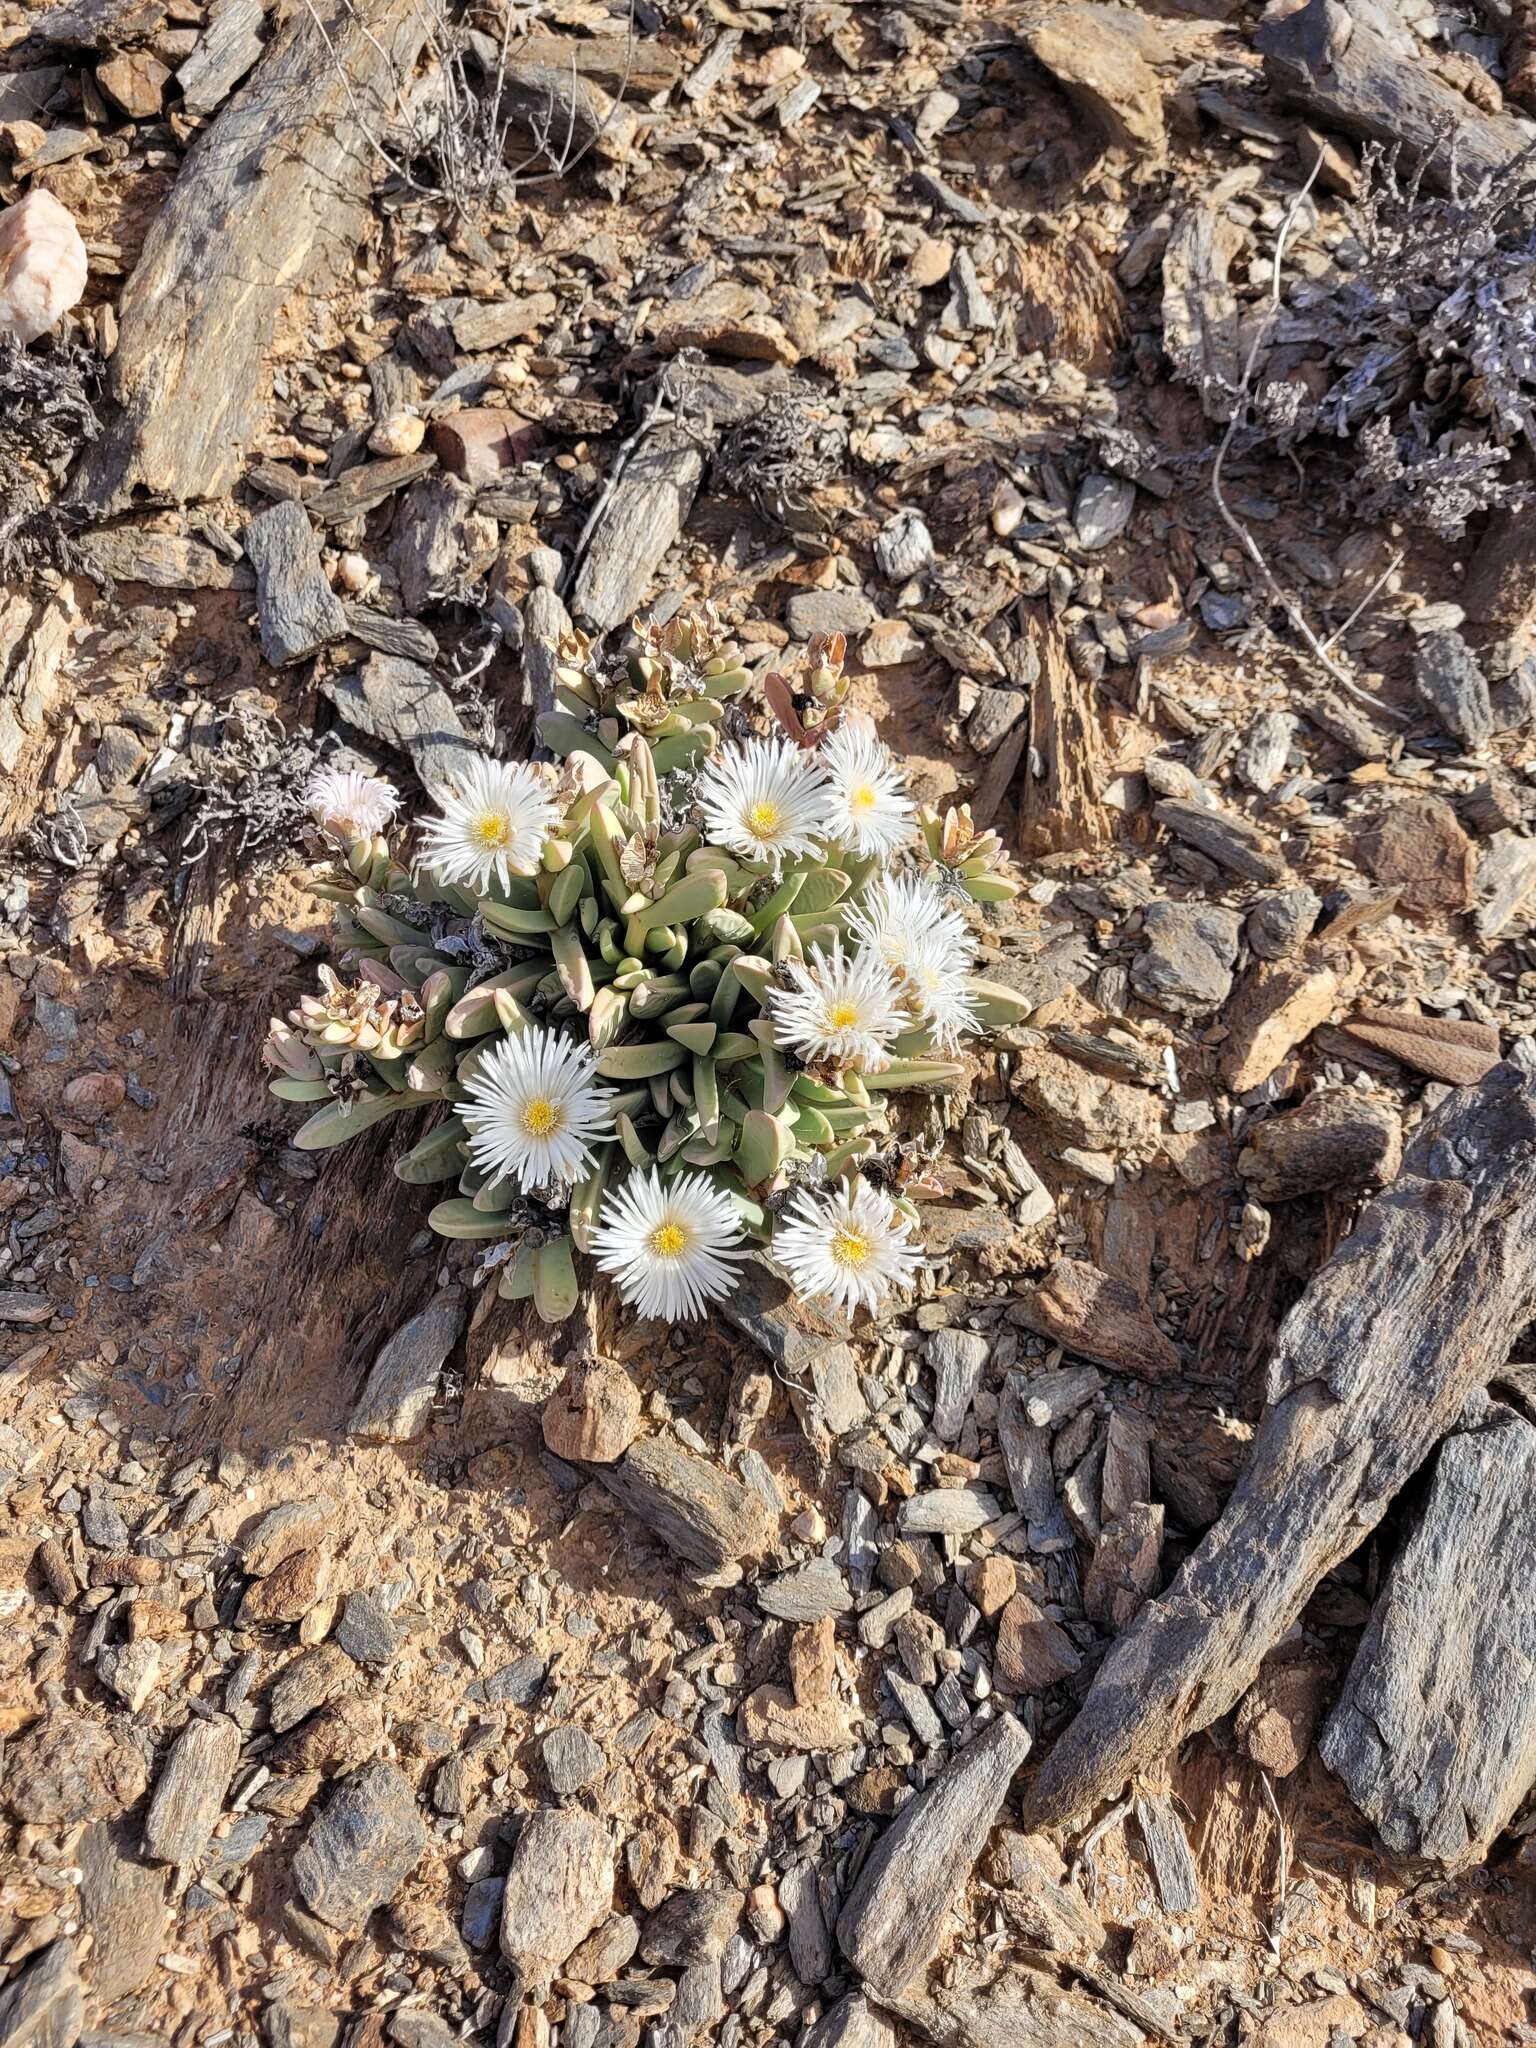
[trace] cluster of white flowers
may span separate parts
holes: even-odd
[[[888,860],[916,837],[915,808],[904,792],[902,771],[868,724],[850,719],[842,724],[816,750],[804,749],[784,740],[751,740],[724,748],[709,761],[699,780],[698,795],[711,839],[741,856],[775,864],[786,858],[840,848],[869,859]]]
[[[969,979],[976,950],[963,918],[934,883],[896,864],[913,848],[920,826],[900,767],[866,720],[848,716],[813,747],[778,738],[729,742],[710,754],[693,778],[694,815],[710,845],[725,850],[771,886],[789,862],[849,870],[853,891],[826,944],[786,952],[761,998],[775,1048],[820,1087],[836,1089],[887,1069],[913,1041],[948,1052],[980,1026]],[[666,1321],[697,1317],[732,1291],[751,1245],[737,1198],[711,1173],[637,1164],[610,1189],[603,1160],[615,1154],[617,1092],[601,1079],[599,1052],[566,1028],[530,1020],[483,1047],[461,1076],[455,1105],[468,1161],[490,1184],[559,1206],[589,1177],[598,1194],[583,1242],[631,1308]],[[905,1208],[854,1173],[819,1184],[792,1175],[776,1183],[769,1254],[799,1294],[852,1312],[909,1283],[922,1261]],[[435,883],[482,898],[539,874],[568,798],[550,768],[480,759],[468,763],[456,790],[422,828],[417,864]],[[307,796],[316,823],[344,849],[384,831],[398,809],[394,789],[379,778],[328,768],[315,776]]]

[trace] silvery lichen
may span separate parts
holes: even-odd
[[[580,634],[568,636],[540,736],[555,761],[482,765],[423,831],[412,866],[391,850],[392,792],[368,777],[323,775],[314,786],[314,815],[344,857],[313,885],[335,907],[339,961],[285,1021],[274,1020],[265,1053],[277,1097],[314,1106],[295,1143],[320,1150],[403,1113],[428,1112],[429,1127],[394,1163],[403,1181],[445,1189],[429,1220],[443,1236],[491,1241],[502,1293],[558,1320],[578,1301],[575,1253],[591,1253],[630,1301],[667,1314],[698,1314],[752,1242],[772,1248],[776,1221],[794,1205],[781,1262],[804,1290],[869,1304],[911,1273],[916,1210],[886,1168],[892,1094],[953,1088],[963,1071],[950,1056],[965,1035],[1017,1021],[1026,1008],[1012,992],[975,979],[964,907],[1012,897],[996,834],[975,832],[966,810],[920,811],[905,797],[897,764],[848,706],[840,640],[814,641],[797,673],[769,677],[756,727],[745,709],[748,675],[709,611],[636,627],[634,652],[607,660]]]

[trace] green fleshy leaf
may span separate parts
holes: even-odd
[[[293,1143],[297,1149],[308,1151],[324,1150],[346,1141],[402,1109],[422,1107],[435,1098],[401,1092],[362,1098],[350,1103],[333,1101],[310,1117],[294,1136]]]
[[[460,1117],[450,1116],[394,1162],[393,1171],[397,1178],[408,1185],[427,1185],[456,1177],[463,1167],[462,1144],[467,1132]]]
[[[506,1236],[512,1224],[506,1212],[492,1214],[477,1210],[472,1201],[457,1196],[438,1204],[429,1212],[428,1223],[433,1231],[447,1238],[465,1240],[488,1240]]]
[[[328,1083],[323,1079],[306,1080],[283,1076],[268,1082],[269,1093],[282,1100],[302,1103],[328,1100],[331,1092]]]
[[[538,1247],[533,1256],[533,1298],[540,1317],[547,1322],[557,1322],[565,1319],[577,1307],[579,1288],[573,1260],[571,1239],[566,1235]]]

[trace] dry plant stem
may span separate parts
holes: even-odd
[[[1275,1918],[1277,1922],[1285,1905],[1289,1888],[1289,1838],[1268,1773],[1261,1771],[1260,1776],[1268,1805],[1275,1821],[1278,1833],[1278,1856]],[[1277,1957],[1280,1953],[1280,1937],[1272,1925],[1269,1934],[1270,1944]]]
[[[1322,651],[1326,654],[1350,629],[1369,607],[1378,594],[1405,559],[1404,551],[1400,549],[1394,551],[1387,565],[1373,581],[1369,588],[1339,627],[1334,630],[1323,643]]]
[[[1401,715],[1358,684],[1328,653],[1329,643],[1322,642],[1309,624],[1296,597],[1277,580],[1251,531],[1230,509],[1220,484],[1223,466],[1241,421],[1246,417],[1254,372],[1280,306],[1283,256],[1286,242],[1323,163],[1320,155],[1288,208],[1277,237],[1273,261],[1269,303],[1249,349],[1233,407],[1212,467],[1211,490],[1218,512],[1260,574],[1274,600],[1279,603],[1295,631],[1344,694],[1379,718],[1402,723]]]
[[[513,25],[510,3],[504,9],[491,101],[491,131],[477,163],[472,152],[473,121],[460,112],[460,95],[468,91],[461,77],[462,52],[452,45],[447,0],[423,0],[422,10],[432,22],[427,41],[437,60],[449,109],[434,138],[445,155],[445,174],[440,185],[426,186],[415,176],[410,160],[390,148],[362,107],[313,0],[303,0],[342,82],[362,134],[390,173],[421,199],[443,203],[462,215],[489,196],[493,181],[503,174],[511,186],[549,182],[570,174],[597,145],[622,102],[632,70],[635,44],[634,0],[629,2],[625,69],[609,110],[584,144],[574,148],[575,92],[580,78],[572,55],[572,98],[565,139],[557,151],[552,145],[553,103],[542,121],[534,124],[534,147],[519,163],[507,169],[504,162],[505,144],[514,123],[502,114]],[[534,178],[527,174],[542,157],[551,168]],[[364,38],[376,49],[380,46],[365,26]]]
[[[1133,1800],[1127,1796],[1112,1805],[1087,1834],[1073,1857],[1069,1870],[1069,1880],[1075,1882],[1081,1873],[1086,1873],[1091,1884],[1094,1879],[1095,1866],[1093,1852],[1099,1843],[1132,1812]]]

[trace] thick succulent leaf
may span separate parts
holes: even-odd
[[[533,1299],[540,1317],[547,1322],[560,1322],[573,1312],[579,1299],[579,1288],[573,1260],[571,1238],[563,1236],[539,1247],[532,1256]]]
[[[452,1239],[473,1240],[488,1240],[506,1236],[512,1225],[507,1213],[487,1213],[476,1209],[472,1201],[457,1196],[438,1204],[431,1210],[428,1218],[429,1226],[438,1234]]]
[[[323,1150],[344,1142],[401,1110],[422,1107],[435,1098],[406,1092],[369,1096],[347,1103],[332,1101],[312,1115],[295,1135],[293,1141],[296,1148],[307,1151]]]

